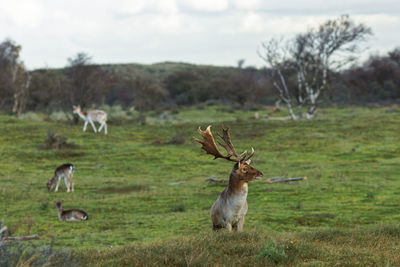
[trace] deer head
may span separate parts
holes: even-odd
[[[73,106],[73,113],[75,114],[79,114],[81,112],[81,108],[79,104],[78,106],[73,105],[72,108]]]
[[[242,162],[240,165],[238,164],[233,167],[232,174],[233,175],[237,176],[240,181],[247,182],[252,181],[256,179],[258,179],[263,176],[262,172],[250,166],[250,160],[249,160]]]
[[[53,183],[51,179],[47,182],[46,186],[47,184],[48,191],[50,191],[53,185]]]
[[[62,201],[55,202],[55,205],[57,209],[62,209],[62,207],[64,200],[60,200]]]

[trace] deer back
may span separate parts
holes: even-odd
[[[60,166],[56,168],[55,172],[55,176],[59,176],[64,175],[66,177],[67,177],[71,176],[74,172],[74,165],[69,163],[61,165]]]
[[[84,211],[77,209],[65,210],[64,211],[62,206],[63,204],[63,200],[55,203],[58,212],[58,216],[60,221],[81,221],[88,220],[88,214]]]
[[[88,220],[88,216],[87,213],[81,210],[75,209],[70,210],[62,211],[62,213],[60,216],[60,220],[63,221],[81,221]]]
[[[102,122],[107,120],[107,113],[101,110],[92,110],[87,112],[87,117],[94,121]]]

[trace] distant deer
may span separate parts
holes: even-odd
[[[83,221],[88,220],[88,214],[85,212],[81,210],[75,209],[70,210],[66,210],[64,211],[62,206],[63,204],[63,200],[61,201],[55,203],[55,204],[58,211],[58,216],[60,221]]]
[[[223,136],[219,135],[226,144],[218,143],[226,149],[227,155],[222,154],[216,144],[210,129],[212,126],[208,126],[206,130],[203,132],[199,126],[198,131],[204,139],[204,141],[195,138],[195,140],[201,144],[203,149],[214,157],[214,159],[221,158],[231,161],[236,162],[232,169],[229,180],[229,184],[222,192],[212,206],[210,212],[211,219],[214,231],[225,227],[229,231],[242,231],[243,229],[245,216],[248,209],[247,199],[248,189],[248,182],[264,176],[262,172],[250,166],[250,159],[254,154],[254,149],[252,149],[252,153],[247,157],[247,151],[246,151],[239,155],[231,142],[229,128],[227,129],[222,128],[223,132]]]
[[[73,178],[74,170],[74,165],[67,163],[69,164],[64,164],[56,168],[54,175],[47,183],[47,187],[49,192],[54,186],[55,183],[56,185],[55,192],[59,191],[58,190],[59,184],[61,179],[63,179],[67,189],[67,192],[70,192],[70,188],[73,193],[74,191],[74,182]]]
[[[82,111],[80,106],[79,105],[77,106],[73,106],[73,113],[78,115],[85,121],[84,125],[83,130],[85,133],[87,126],[87,124],[90,123],[95,133],[98,131],[99,133],[104,126],[104,133],[107,134],[107,123],[106,125],[107,117],[107,113],[101,110],[91,110],[86,112]],[[94,124],[94,122],[99,122],[100,126],[98,130],[96,128]]]

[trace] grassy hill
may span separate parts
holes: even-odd
[[[193,64],[181,62],[158,62],[160,63],[146,64],[133,63],[115,64],[105,64],[97,65],[102,69],[114,73],[120,78],[131,76],[150,76],[156,79],[161,80],[167,77],[172,74],[179,72],[186,71],[205,71],[213,74],[213,75],[238,73],[239,69],[235,67],[224,66],[204,65]],[[32,72],[39,72],[43,71],[43,69],[37,69]],[[53,71],[58,71],[64,69],[62,68],[60,69],[50,69]]]
[[[32,243],[37,246],[49,244],[53,238],[56,251],[78,265],[127,265],[147,263],[151,265],[263,265],[267,264],[316,265],[338,263],[342,265],[400,265],[400,214],[399,209],[400,137],[398,133],[400,122],[400,109],[396,107],[371,108],[321,109],[316,119],[311,121],[275,121],[250,119],[252,112],[231,110],[216,106],[209,106],[204,109],[183,109],[167,113],[169,120],[155,113],[147,113],[147,123],[143,125],[130,121],[110,120],[108,136],[82,131],[82,122],[76,126],[66,121],[57,121],[40,114],[29,120],[0,115],[0,219],[4,217],[12,235],[40,234],[41,239]],[[227,178],[232,167],[232,163],[211,159],[193,140],[198,126],[212,125],[215,132],[222,122],[231,128],[233,142],[240,151],[254,147],[256,151],[252,165],[264,173],[264,179],[250,184],[248,198],[249,208],[243,234],[212,233],[208,210],[225,185],[205,183],[207,177]],[[47,192],[46,183],[58,165],[69,162],[75,164],[75,193],[66,193],[63,184],[58,192]],[[62,200],[66,209],[79,208],[88,212],[90,220],[82,223],[59,223],[53,201]],[[49,129],[75,143],[77,148],[57,150],[40,150]],[[277,176],[307,176],[307,181],[288,184],[265,184],[267,178]],[[184,144],[170,142],[178,135],[184,137]],[[53,264],[62,258],[54,256]],[[62,254],[64,249],[69,249],[68,254]],[[262,116],[268,110],[260,110]]]
[[[192,64],[180,62],[159,62],[161,63],[148,64],[150,65],[142,64],[137,64],[133,63],[129,64],[109,64],[99,65],[104,69],[109,70],[114,72],[121,76],[136,75],[152,75],[152,77],[156,78],[161,80],[172,74],[179,72],[186,71],[207,71],[212,73],[215,75],[222,73],[234,73],[238,72],[238,69],[233,67],[216,66],[208,65],[202,65]]]

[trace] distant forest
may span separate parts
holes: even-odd
[[[22,61],[18,61],[21,47],[7,39],[0,47],[0,111],[19,113],[29,111],[37,111],[50,112],[58,110],[70,110],[72,105],[80,105],[84,108],[106,105],[120,105],[124,107],[134,107],[138,110],[160,110],[206,103],[235,105],[239,108],[247,109],[257,105],[274,104],[279,98],[268,68],[244,67],[244,60],[238,61],[237,67],[222,67],[168,62],[149,65],[129,64],[95,65],[91,61],[91,57],[84,53],[79,53],[68,60],[68,65],[61,69],[41,69],[30,71],[25,70]],[[386,54],[371,56],[364,63],[336,72],[330,71],[328,77],[328,87],[321,99],[322,103],[360,104],[386,102],[395,102],[400,100],[400,49],[398,48]],[[297,86],[295,73],[287,79],[288,88]],[[14,68],[9,67],[14,59]]]

